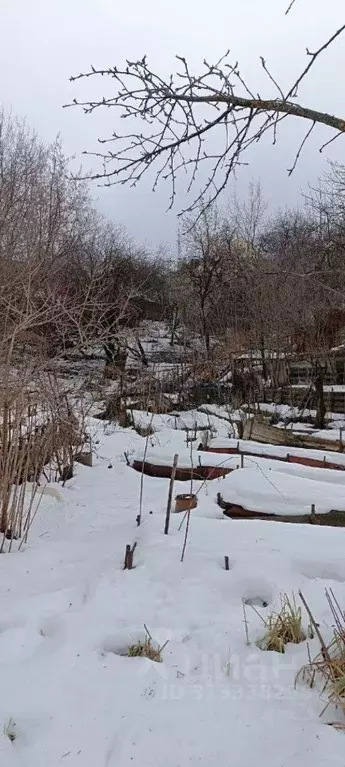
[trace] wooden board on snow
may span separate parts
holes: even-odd
[[[297,435],[286,429],[279,429],[272,426],[261,416],[256,416],[246,422],[244,429],[243,439],[249,439],[263,443],[268,443],[276,445],[286,445],[294,447],[311,448],[315,450],[319,450],[335,452],[342,452],[342,446],[340,441],[331,441],[314,438],[310,435]]]

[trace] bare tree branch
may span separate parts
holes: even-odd
[[[286,101],[291,97],[296,97],[298,90],[299,85],[308,73],[321,53],[322,53],[344,32],[345,28],[345,23],[317,50],[314,52],[310,52],[308,48],[306,50],[307,55],[310,56],[310,60],[308,64],[304,70],[290,89],[286,97]],[[328,123],[332,127],[336,127],[334,124]]]
[[[277,141],[278,122],[290,116],[313,123],[296,154],[290,173],[296,166],[302,149],[315,125],[320,124],[336,130],[339,135],[345,133],[345,119],[296,102],[298,88],[318,58],[345,31],[345,23],[314,52],[307,51],[310,61],[285,95],[283,89],[266,65],[265,59],[261,56],[261,65],[278,93],[276,97],[264,98],[245,82],[237,62],[230,63],[229,51],[214,64],[204,61],[203,71],[198,76],[192,73],[185,58],[178,55],[177,60],[181,66],[175,74],[166,79],[151,70],[145,57],[138,61],[127,61],[124,68],[97,69],[91,66],[91,71],[70,78],[72,82],[84,78],[99,76],[109,76],[115,84],[115,94],[111,97],[82,102],[75,101],[67,106],[80,105],[88,115],[99,107],[116,108],[122,121],[129,120],[129,130],[120,135],[115,130],[110,137],[98,139],[105,151],[85,152],[102,161],[102,171],[90,173],[87,177],[109,185],[126,183],[135,186],[153,165],[156,171],[153,190],[161,180],[169,180],[171,184],[170,208],[175,202],[178,175],[181,170],[186,172],[188,193],[194,187],[199,169],[204,165],[206,172],[206,181],[187,211],[197,210],[202,199],[210,205],[225,187],[231,174],[244,162],[243,157],[250,146],[259,141],[269,130],[273,131],[273,144]],[[211,136],[215,136],[216,151],[210,151],[205,141]]]
[[[291,1],[286,11],[285,10],[285,15],[288,15],[296,1],[297,0],[291,0]]]
[[[315,122],[313,122],[302,141],[300,146],[296,154],[293,165],[292,166],[288,171],[288,175],[290,176],[293,172],[296,167],[303,148],[313,130],[315,126]]]

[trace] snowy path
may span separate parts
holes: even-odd
[[[242,767],[255,763],[259,767],[301,767],[305,765],[343,767],[344,735],[325,725],[335,712],[327,712],[323,722],[318,718],[322,707],[317,691],[294,685],[295,674],[307,659],[306,643],[288,648],[285,656],[258,651],[254,641],[263,633],[259,617],[248,608],[250,647],[245,644],[241,598],[259,597],[272,605],[283,591],[302,589],[321,622],[331,623],[324,597],[324,585],[332,586],[341,603],[345,604],[345,530],[255,522],[233,522],[223,517],[214,500],[219,482],[210,483],[199,491],[199,507],[192,512],[189,541],[184,564],[179,563],[184,533],[177,530],[182,516],[172,515],[170,536],[162,535],[168,484],[166,480],[144,477],[143,525],[137,529],[140,476],[123,462],[123,450],[136,448],[142,438],[126,430],[103,438],[95,468],[78,467],[78,475],[63,492],[64,503],[44,499],[26,551],[0,557],[0,673],[2,693],[0,703],[0,765],[6,767],[124,767],[137,764],[143,767],[231,764]],[[145,659],[123,657],[126,648],[144,634],[144,622],[159,644],[169,640],[160,665]],[[122,571],[125,544],[138,540],[134,571]],[[13,719],[15,739],[12,744],[2,729]],[[230,556],[231,572],[223,570],[224,554]],[[310,641],[312,654],[318,650],[316,640]],[[176,492],[187,490],[185,484],[177,483]]]

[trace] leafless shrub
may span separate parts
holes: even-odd
[[[148,425],[141,425],[139,424],[134,426],[134,430],[135,430],[137,434],[143,437],[147,437],[152,435],[155,433],[154,430],[150,424]]]
[[[22,390],[11,392],[11,400],[8,389],[0,400],[0,500],[1,512],[0,531],[2,535],[1,551],[5,550],[5,540],[9,540],[9,550],[11,550],[13,541],[26,538],[40,499],[37,495],[38,481],[49,452],[49,439],[40,418],[32,410],[27,395]]]

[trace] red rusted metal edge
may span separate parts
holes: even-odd
[[[345,470],[345,466],[334,462],[325,461],[322,459],[311,458],[295,455],[289,452],[286,457],[258,452],[258,453],[252,451],[238,450],[236,448],[227,448],[209,447],[203,448],[199,445],[198,450],[203,450],[206,452],[210,452],[219,454],[240,455],[251,457],[258,457],[285,462],[296,463],[310,467],[314,467],[338,470],[343,471]]]
[[[296,524],[311,524],[329,526],[333,527],[338,526],[345,527],[345,512],[334,510],[324,514],[314,515],[310,514],[300,515],[284,515],[272,514],[245,509],[243,506],[226,501],[225,502],[219,493],[217,499],[218,505],[222,508],[224,515],[234,520],[259,520],[280,522]]]
[[[233,469],[225,468],[223,466],[217,467],[195,466],[192,468],[187,468],[177,467],[175,479],[179,481],[185,481],[190,480],[192,474],[193,478],[201,480],[206,479],[214,479],[230,473]],[[141,460],[134,460],[132,466],[136,471],[141,472],[149,476],[167,478],[171,478],[172,466],[164,465],[157,465],[147,462],[144,463],[144,468]]]

